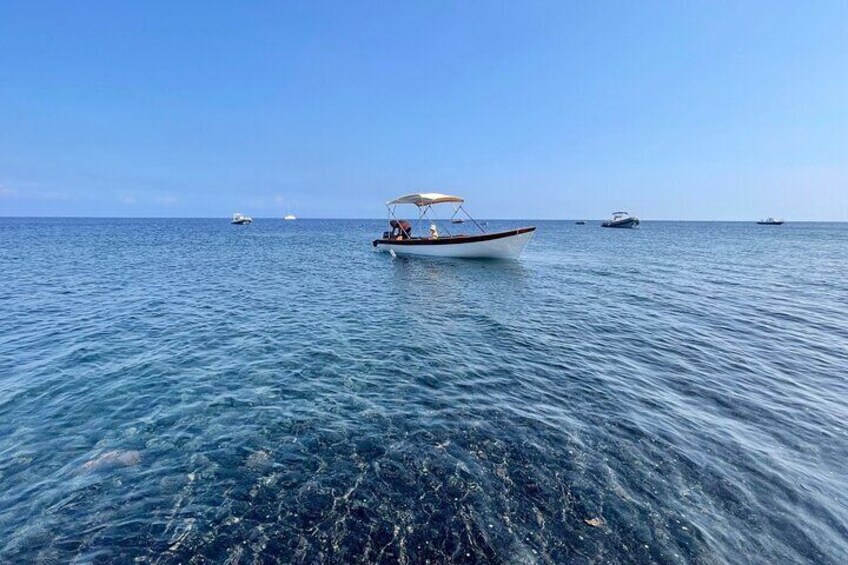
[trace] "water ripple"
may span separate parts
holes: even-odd
[[[848,487],[843,463],[848,459],[848,331],[844,321],[848,300],[848,228],[840,224],[788,224],[776,230],[745,224],[645,223],[639,231],[621,231],[544,221],[521,263],[395,259],[370,251],[368,240],[383,227],[373,221],[259,221],[245,229],[210,220],[26,220],[7,220],[0,228],[0,257],[10,273],[0,291],[6,319],[0,343],[0,562],[327,562],[471,563],[778,562],[848,562]]]

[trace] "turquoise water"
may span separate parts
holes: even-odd
[[[372,252],[370,240],[384,231],[383,221],[259,221],[248,227],[231,227],[227,220],[4,219],[0,225],[0,259],[6,270],[0,293],[0,562],[204,562],[409,563],[848,562],[848,224],[643,223],[639,230],[610,230],[564,222],[538,222],[539,230],[519,263],[400,258]],[[489,229],[523,224],[490,222]]]

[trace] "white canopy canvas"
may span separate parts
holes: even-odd
[[[419,207],[429,206],[429,205],[445,203],[463,203],[464,199],[460,197],[456,196],[447,195],[439,193],[412,193],[397,198],[386,203],[388,206],[400,204],[413,204]]]

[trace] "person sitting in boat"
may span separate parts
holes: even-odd
[[[429,227],[430,234],[429,238],[432,239],[437,239],[439,238],[439,234],[436,225],[432,222]]]
[[[392,229],[390,236],[391,239],[402,240],[411,238],[412,227],[409,221],[403,220],[391,220],[390,225]]]

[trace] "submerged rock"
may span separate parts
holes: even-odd
[[[271,465],[271,455],[266,451],[260,450],[252,453],[246,458],[246,466],[252,470],[258,470],[263,469]]]
[[[139,451],[133,450],[113,450],[102,454],[88,461],[81,466],[84,471],[92,471],[105,470],[120,467],[128,467],[138,465],[141,460],[141,455]]]
[[[601,518],[595,517],[597,518],[585,519],[584,518],[584,522],[588,525],[594,527],[601,527],[605,525],[605,521]]]

